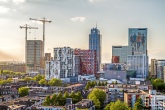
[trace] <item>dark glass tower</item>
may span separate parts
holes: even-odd
[[[98,66],[97,71],[100,71],[101,57],[101,47],[102,37],[100,33],[100,31],[101,30],[97,29],[97,26],[96,28],[92,28],[91,31],[91,33],[89,35],[89,49],[92,50],[96,50],[97,56],[97,66],[98,64],[97,68]]]

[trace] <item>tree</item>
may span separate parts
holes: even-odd
[[[145,107],[143,107],[143,102],[141,98],[138,98],[135,104],[134,103],[134,107],[133,110],[141,110]]]
[[[105,110],[110,110],[111,104],[110,102],[109,105],[108,103],[104,109]]]
[[[47,95],[43,104],[44,105],[49,106],[51,103],[50,95],[48,95],[48,97]]]
[[[39,74],[34,77],[35,81],[41,81],[39,80],[44,79],[44,76],[43,76]]]
[[[45,79],[41,79],[39,82],[39,84],[45,84],[46,86],[47,82]]]
[[[48,84],[51,86],[61,86],[62,85],[62,81],[61,80],[56,78],[52,78],[49,82]]]
[[[28,95],[29,88],[25,87],[20,87],[18,91],[20,96],[22,97]]]
[[[98,85],[99,86],[101,86],[101,82],[99,80]]]
[[[66,91],[63,96],[65,97],[63,98],[69,98],[69,93]]]
[[[106,94],[103,90],[97,88],[93,89],[90,93],[89,92],[88,99],[91,99],[92,101],[93,97],[97,97],[95,98],[98,99],[101,105],[104,105],[104,102],[106,98]],[[93,99],[93,101],[94,101],[94,100]],[[95,100],[95,102],[96,102],[96,101]]]
[[[110,110],[129,110],[129,109],[128,105],[124,102],[124,103],[119,100],[115,101],[117,102],[112,102],[110,106]]]
[[[101,105],[100,104],[99,98],[98,100],[95,95],[94,97],[93,95],[92,99],[94,103],[97,110],[99,110]]]
[[[51,103],[50,101],[51,105],[56,105],[57,101],[57,95],[55,94],[54,93],[51,99]]]
[[[30,82],[32,79],[31,77],[26,77],[25,76],[24,81]]]

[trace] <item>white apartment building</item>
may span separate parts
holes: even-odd
[[[145,79],[148,75],[148,56],[144,54],[139,54],[135,55],[128,55],[127,58],[127,70],[136,70],[136,77],[139,78],[144,78]]]
[[[151,109],[152,110],[165,110],[165,105],[164,107],[165,103],[165,95],[161,94],[162,93],[157,93],[156,90],[149,90],[149,93],[144,93],[146,94],[141,95],[141,97],[143,101],[144,106],[150,107]]]
[[[46,64],[46,68],[45,75],[47,80],[49,80],[53,78],[58,78],[66,82],[73,82],[77,81],[77,77],[79,73],[79,61],[78,57],[74,55],[74,49],[73,49],[69,47],[63,47],[61,48],[54,48],[54,60],[52,61],[47,61]]]

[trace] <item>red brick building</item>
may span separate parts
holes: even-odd
[[[97,65],[96,55],[96,51],[94,50],[87,50],[75,49],[74,54],[78,56],[79,56],[80,60],[80,75],[90,74],[94,74],[95,75],[97,71],[98,63]]]

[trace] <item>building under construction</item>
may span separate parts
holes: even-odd
[[[36,71],[38,71],[44,69],[44,56],[43,45],[43,41],[41,40],[27,40],[26,43],[26,47],[27,45],[26,50],[26,60],[27,68],[27,72]]]

